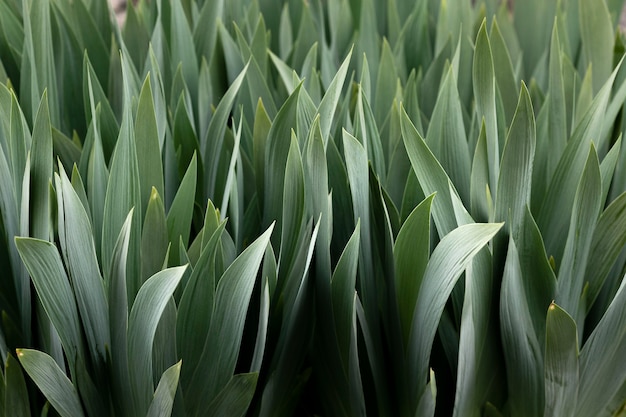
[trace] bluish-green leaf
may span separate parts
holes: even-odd
[[[45,353],[29,349],[17,349],[18,358],[23,367],[58,413],[63,417],[79,417],[84,415],[79,396],[74,386],[52,358]]]
[[[175,396],[177,390],[179,377],[181,368],[181,363],[180,361],[166,370],[163,374],[156,389],[149,409],[146,415],[148,417],[170,417],[171,414]]]
[[[153,341],[160,318],[164,310],[187,267],[181,266],[160,271],[145,282],[139,290],[131,310],[128,322],[128,351],[131,385],[131,393],[135,406],[135,415],[144,415],[148,410],[154,390],[153,383],[152,360]]]
[[[577,403],[579,373],[578,354],[578,336],[575,322],[567,312],[554,303],[548,308],[546,329],[545,376],[545,403],[544,416],[567,417],[573,416]]]
[[[426,383],[432,346],[437,329],[438,323],[446,303],[458,279],[471,262],[473,257],[486,245],[501,228],[503,224],[468,224],[457,228],[442,238],[439,244],[435,249],[426,268],[420,288],[412,321],[407,352],[408,372],[410,379],[409,392],[416,396]]]

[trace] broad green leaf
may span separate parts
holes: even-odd
[[[595,148],[592,144],[575,196],[569,230],[562,261],[559,269],[557,285],[557,303],[571,315],[577,323],[579,329],[583,331],[583,317],[586,307],[580,303],[586,279],[584,274],[589,258],[589,254],[596,224],[601,208],[600,194],[601,190],[601,179],[598,159]]]
[[[224,139],[224,133],[226,129],[227,120],[237,94],[246,74],[248,66],[246,66],[232,83],[220,101],[217,107],[209,125],[206,137],[200,138],[200,149],[205,172],[205,194],[206,199],[215,197],[217,184],[216,183],[218,174],[220,153],[221,155]]]
[[[59,213],[59,237],[81,319],[94,364],[98,369],[106,360],[106,348],[111,345],[108,318],[109,313],[105,290],[98,264],[93,236],[91,232],[91,224],[84,207],[66,175],[61,165],[59,169],[61,176],[56,182],[57,186],[57,202]]]
[[[585,280],[589,285],[584,296],[585,300],[585,305],[588,312],[599,293],[610,271],[626,244],[626,193],[623,193],[608,206],[601,215],[597,222],[589,249],[588,258],[585,274]]]
[[[527,88],[522,84],[518,104],[507,138],[503,151],[502,160],[495,203],[495,220],[507,222],[505,228],[515,240],[518,236],[526,208],[530,203],[533,162],[535,154],[536,138],[535,120],[531,101]],[[496,256],[500,256],[496,253],[500,248],[495,248]]]
[[[557,27],[558,22],[555,18],[550,47],[549,64],[549,96],[548,121],[548,135],[546,139],[549,141],[543,148],[541,158],[547,158],[546,178],[550,179],[566,146],[568,137],[567,120],[567,111],[564,84],[564,73],[562,65],[562,50]]]
[[[463,201],[469,202],[470,182],[470,158],[463,120],[461,104],[456,81],[452,67],[450,67],[443,79],[441,88],[426,135],[426,141],[431,151],[437,158],[460,194]]]
[[[188,266],[181,266],[160,271],[147,280],[141,287],[133,304],[128,321],[128,353],[131,384],[131,394],[134,400],[135,415],[142,415],[146,413],[149,407],[154,390],[153,383],[152,358],[153,341],[161,315]]]
[[[397,71],[395,61],[389,44],[387,39],[383,39],[381,55],[378,70],[378,76],[376,82],[376,98],[374,101],[374,112],[377,125],[382,126],[390,110],[394,98],[397,79]]]
[[[257,330],[257,334],[253,356],[250,368],[250,372],[260,372],[264,357],[267,338],[270,308],[270,298],[269,277],[262,270],[262,277],[264,277],[261,288],[261,297],[259,311],[259,320]],[[263,262],[265,267],[268,258],[267,251]]]
[[[343,130],[343,144],[346,161],[346,165],[353,205],[354,220],[361,222],[360,233],[361,238],[359,256],[359,264],[363,265],[359,272],[359,289],[362,296],[364,309],[369,320],[373,319],[370,315],[374,310],[377,303],[372,253],[369,193],[369,179],[367,154],[365,149],[356,138]]]
[[[134,218],[132,209],[122,226],[113,251],[109,282],[107,286],[109,305],[109,322],[111,338],[111,361],[113,365],[111,372],[113,382],[112,387],[113,398],[117,399],[113,405],[115,410],[122,416],[130,416],[134,414],[133,398],[129,395],[131,390],[128,360],[128,337],[127,333],[128,325],[128,303],[126,281],[127,264],[132,222]]]
[[[185,390],[196,368],[206,344],[214,308],[216,277],[216,264],[221,240],[225,227],[225,222],[222,222],[210,237],[203,249],[186,285],[178,307],[178,315],[176,328],[179,354],[184,361],[181,385]]]
[[[181,361],[180,361],[169,368],[163,374],[156,389],[149,409],[146,415],[148,417],[169,417],[171,414],[178,383],[181,367]]]
[[[141,242],[141,258],[142,282],[154,274],[162,269],[165,259],[169,243],[167,222],[166,218],[164,205],[161,197],[157,190],[153,187],[148,204],[143,224]]]
[[[28,392],[24,376],[20,364],[10,353],[7,357],[4,367],[3,379],[0,382],[4,386],[2,393],[3,396],[2,403],[3,408],[0,410],[5,416],[8,409],[13,417],[31,417]]]
[[[407,218],[399,232],[394,245],[395,287],[404,344],[408,342],[411,325],[418,295],[430,253],[430,210],[435,195],[433,194],[418,205]]]
[[[495,17],[492,22],[490,33],[490,43],[492,50],[496,83],[501,96],[506,117],[507,125],[513,118],[517,104],[515,99],[518,94],[518,84],[511,59],[511,52],[507,45],[499,26],[498,21]]]
[[[445,171],[427,146],[425,141],[415,127],[403,109],[401,121],[403,141],[413,168],[424,194],[428,194],[437,193],[437,197],[433,202],[432,214],[440,237],[444,236],[457,227],[450,191],[455,189],[449,186],[450,180]]]
[[[359,88],[354,118],[355,118],[355,126],[354,135],[365,148],[367,157],[372,163],[374,170],[379,177],[384,180],[386,175],[385,160],[380,133],[378,128],[371,108],[363,89]]]
[[[233,374],[238,356],[248,306],[259,268],[273,229],[273,225],[245,250],[228,268],[221,277],[217,286],[213,312],[206,345],[194,373],[186,396],[193,400],[186,403],[187,412],[191,415],[201,415],[206,411],[206,407],[212,402],[227,385]]]
[[[93,112],[101,105],[101,114],[99,120],[101,142],[106,162],[110,159],[118,136],[120,127],[106,94],[86,52],[83,62],[83,101],[85,108],[85,113],[87,124],[97,116]]]
[[[217,28],[216,21],[222,18],[224,5],[224,0],[219,0],[215,1],[205,1],[202,7],[193,31],[193,38],[197,56],[204,57],[207,61],[211,59],[215,46],[217,35]]]
[[[605,1],[581,0],[579,6],[580,29],[582,46],[583,62],[587,64],[593,64],[593,88],[595,92],[599,91],[609,76],[613,67],[613,56],[614,38],[613,27],[608,9]],[[583,64],[583,69],[587,66]]]
[[[508,251],[504,268],[500,301],[501,328],[503,349],[507,368],[508,398],[510,403],[512,416],[521,416],[540,415],[544,407],[544,390],[543,359],[540,345],[534,330],[527,297],[523,282],[525,278],[521,267],[515,240],[511,237],[508,243]]]
[[[56,69],[54,62],[54,52],[52,34],[52,24],[50,16],[50,0],[35,0],[31,2],[23,2],[22,13],[25,39],[21,65],[20,88],[20,96],[27,119],[32,121],[36,119],[35,115],[38,111],[40,97],[47,91],[46,102],[48,95],[52,104],[48,116],[54,125],[58,126],[60,121]]]
[[[342,361],[344,366],[348,366],[352,333],[352,328],[354,305],[354,295],[356,282],[359,250],[360,232],[360,221],[357,221],[357,225],[354,232],[337,263],[331,279],[331,294],[332,308],[336,333]]]
[[[132,124],[132,116],[129,75],[124,76],[124,112],[118,140],[111,160],[109,177],[104,204],[102,239],[102,262],[105,276],[109,276],[109,270],[112,260],[112,253],[122,226],[130,210],[134,208],[131,234],[128,254],[127,273],[127,289],[131,303],[138,291],[141,277],[140,246],[141,222],[140,217],[141,211],[141,195],[138,162],[134,131]]]
[[[195,152],[189,165],[167,215],[167,227],[170,244],[176,245],[181,239],[186,248],[189,242],[195,197],[197,178],[197,161]],[[179,257],[174,253],[170,261],[170,265],[179,265]]]
[[[17,349],[17,355],[23,367],[58,413],[63,417],[79,417],[84,415],[80,399],[76,390],[72,383],[49,355],[35,350],[27,349]]]
[[[30,171],[29,214],[30,236],[41,239],[46,240],[50,239],[51,231],[50,217],[49,210],[49,184],[52,178],[53,162],[52,153],[53,149],[52,133],[47,94],[44,92],[35,118],[32,143],[30,151]]]
[[[250,373],[246,374],[238,374],[233,376],[228,383],[209,405],[207,417],[229,416],[236,417],[241,417],[245,415],[252,399],[256,388],[258,377],[258,373]]]
[[[172,93],[173,104],[176,103],[174,108],[173,117],[172,138],[174,147],[177,153],[178,172],[182,177],[194,154],[199,151],[199,145],[196,131],[194,123],[193,108],[190,102],[189,91],[186,85],[183,84],[181,93],[176,98],[176,93]],[[177,80],[182,78],[180,71],[177,74]]]
[[[281,234],[279,264],[279,270],[283,271],[288,277],[292,272],[296,259],[298,251],[298,242],[301,235],[303,221],[305,214],[305,202],[304,175],[302,161],[297,138],[292,130],[290,146],[285,168],[283,194],[283,207],[281,221]]]
[[[57,249],[52,243],[36,239],[15,237],[15,243],[22,259],[29,273],[43,307],[59,335],[68,361],[69,367],[72,372],[75,368],[77,358],[82,358],[84,354],[79,316],[74,295]]]
[[[282,213],[283,193],[285,169],[290,146],[286,142],[291,140],[291,129],[296,127],[296,115],[298,108],[298,99],[302,85],[301,83],[289,97],[282,106],[272,124],[267,136],[264,152],[264,195],[263,224],[268,225],[275,219],[279,219]],[[277,232],[280,232],[281,226],[279,222]]]
[[[318,108],[318,112],[320,116],[320,125],[324,147],[326,147],[333,122],[333,120],[341,94],[352,55],[352,48],[337,71],[322,100]]]
[[[312,288],[310,281],[309,270],[320,226],[319,218],[311,234],[312,220],[307,223],[305,236],[302,240],[300,254],[302,268],[297,272],[301,275],[291,277],[294,284],[293,296],[286,302],[284,331],[281,332],[271,363],[271,373],[265,389],[262,395],[259,415],[265,417],[278,415],[287,417],[294,414],[297,405],[297,401],[310,375],[310,371],[301,371],[312,334],[313,318],[310,312],[313,307]]]
[[[333,231],[332,220],[332,205],[329,201],[328,178],[328,166],[321,128],[321,116],[317,115],[312,125],[303,155],[306,205],[307,211],[305,216],[316,218],[321,214],[321,220],[320,233],[316,245],[316,265],[319,274],[331,276],[331,262],[330,249]]]
[[[545,362],[545,403],[544,416],[564,417],[574,416],[578,391],[579,370],[578,363],[578,336],[575,322],[569,314],[554,303],[549,307],[546,322],[547,322]]]
[[[185,82],[189,89],[193,103],[197,103],[199,68],[199,63],[194,46],[193,38],[190,27],[184,13],[181,0],[171,2],[172,11],[171,16],[171,32],[170,45],[172,72],[175,72],[179,64],[182,63],[182,69]]]
[[[493,215],[493,211],[492,198],[489,186],[489,171],[486,136],[486,127],[483,119],[474,153],[470,178],[470,207],[473,217],[478,221],[488,221]]]
[[[578,403],[575,416],[580,417],[592,415],[600,415],[604,408],[619,390],[626,380],[626,370],[621,359],[626,348],[626,280],[622,280],[620,287],[606,312],[583,346],[580,353],[580,381],[578,391]]]
[[[494,236],[501,228],[503,224],[468,224],[455,229],[443,237],[433,252],[426,268],[420,288],[412,321],[407,352],[408,365],[407,370],[410,377],[409,392],[415,395],[421,391],[426,383],[432,346],[437,329],[438,323],[446,303],[458,279],[471,262],[473,258]]]
[[[600,132],[614,79],[616,75],[615,70],[595,99],[574,131],[557,166],[553,177],[550,183],[537,218],[549,256],[560,257],[565,245],[564,236],[568,227],[577,187],[579,175],[583,170],[588,156],[590,143],[594,137],[594,132]]]
[[[163,170],[159,140],[156,109],[152,92],[151,77],[146,77],[140,94],[135,122],[135,135],[137,154],[137,160],[139,173],[142,207],[147,207],[152,191],[153,186],[160,195],[164,195],[164,189]]]
[[[499,173],[500,158],[499,143],[496,109],[496,92],[495,90],[496,82],[494,70],[494,65],[491,47],[486,28],[486,21],[483,21],[477,35],[473,65],[473,83],[477,114],[480,119],[484,118],[486,129],[486,137],[489,173],[489,185],[491,190],[495,190]]]

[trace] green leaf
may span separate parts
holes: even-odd
[[[515,241],[510,237],[508,245],[508,251],[504,268],[500,301],[501,328],[503,349],[507,368],[508,395],[512,416],[521,416],[540,415],[544,407],[544,390],[543,359],[540,345],[534,330],[529,305],[524,287],[524,278]]]
[[[206,344],[214,308],[216,273],[216,266],[221,240],[225,227],[225,222],[222,222],[207,241],[186,285],[178,307],[178,315],[176,328],[179,353],[184,362],[181,386],[186,390],[201,357],[204,348]]]
[[[492,198],[489,186],[489,171],[486,136],[486,127],[483,119],[474,153],[470,178],[470,208],[474,218],[478,221],[488,221],[493,215],[493,211]]]
[[[626,244],[626,193],[622,193],[619,197],[612,202],[604,211],[598,220],[593,234],[593,238],[589,249],[588,260],[585,273],[585,279],[589,286],[585,294],[585,305],[588,312],[598,295],[611,269],[615,263]]]
[[[147,206],[153,186],[160,195],[164,195],[164,189],[163,170],[157,123],[157,116],[153,97],[150,77],[146,77],[140,94],[135,122],[135,135],[141,195],[140,199],[142,207]]]
[[[575,411],[578,392],[579,368],[578,357],[578,336],[575,322],[569,314],[553,302],[548,310],[546,323],[545,382],[545,404],[544,415],[548,416],[563,417],[573,416]]]
[[[404,343],[405,347],[409,339],[411,324],[420,288],[430,253],[430,209],[435,196],[433,193],[417,206],[407,218],[399,232],[393,248],[395,273],[395,287]]]
[[[537,220],[544,237],[546,248],[550,256],[560,257],[565,245],[563,237],[567,229],[578,185],[578,177],[583,170],[588,157],[590,144],[597,133],[601,132],[608,101],[616,72],[614,71],[594,100],[575,129],[556,168],[555,172],[544,198]]]
[[[413,124],[403,109],[401,122],[403,139],[410,161],[424,194],[428,194],[437,193],[437,197],[433,202],[432,214],[440,237],[444,236],[454,229],[457,225],[452,202],[451,191],[455,188],[450,186],[450,180],[441,165],[426,144],[424,140]]]
[[[605,1],[586,0],[582,0],[578,2],[579,4],[580,32],[581,36],[583,59],[583,68],[586,68],[588,64],[593,64],[593,87],[594,91],[599,91],[605,81],[609,76],[613,67],[613,53],[615,36],[614,35],[612,21]]]
[[[163,374],[156,389],[149,409],[146,415],[148,417],[170,417],[178,384],[182,361],[179,362],[167,369]]]
[[[140,288],[131,310],[128,322],[128,349],[131,385],[131,394],[134,399],[135,407],[135,415],[144,415],[149,407],[154,389],[153,384],[152,359],[153,341],[160,318],[174,291],[188,266],[181,266],[160,271],[147,280]]]
[[[550,47],[549,64],[549,82],[548,135],[547,139],[549,140],[542,149],[543,158],[547,158],[547,162],[546,179],[550,179],[566,146],[568,137],[567,120],[567,112],[564,81],[564,73],[562,65],[562,58],[561,45],[558,33],[558,22],[555,18],[555,20]]]
[[[36,120],[35,113],[41,96],[46,92],[53,104],[48,116],[54,125],[58,126],[60,121],[59,112],[56,67],[54,63],[54,53],[50,12],[50,0],[35,0],[31,2],[23,2],[22,13],[25,39],[21,65],[20,88],[20,101],[24,103],[23,107],[28,120]]]
[[[327,145],[334,117],[345,80],[351,59],[352,49],[350,51],[337,71],[323,98],[318,108],[318,112],[320,116],[320,125],[324,147]]]
[[[193,30],[193,39],[196,50],[197,57],[204,57],[207,61],[210,60],[214,52],[217,35],[217,26],[216,21],[222,18],[224,5],[224,0],[219,0],[215,1],[205,1],[201,9],[195,26]]]
[[[303,221],[305,214],[305,202],[304,175],[302,161],[298,141],[293,131],[292,132],[290,146],[285,168],[283,194],[283,207],[281,221],[279,222],[281,226],[281,234],[279,262],[279,270],[284,271],[289,276],[292,272],[298,253],[298,241],[300,240]]]
[[[62,417],[79,417],[84,415],[79,396],[75,388],[72,383],[49,355],[35,350],[27,349],[18,349],[17,354],[20,362],[28,374],[33,380],[55,409]]]
[[[166,218],[164,205],[161,197],[157,190],[153,187],[147,207],[142,230],[141,246],[142,282],[163,268],[169,243],[167,222]]]
[[[622,360],[626,345],[626,280],[622,280],[620,287],[604,315],[585,343],[580,354],[580,381],[578,391],[578,403],[575,416],[580,417],[594,415],[603,415],[602,411],[608,406],[610,401],[618,392],[626,380],[626,369]]]
[[[94,363],[98,367],[106,361],[106,348],[111,345],[108,318],[109,313],[107,300],[95,250],[95,246],[90,222],[84,207],[66,175],[64,169],[60,166],[60,180],[57,176],[57,202],[59,213],[59,238],[76,299],[84,330]]]
[[[26,383],[20,364],[13,356],[9,354],[6,361],[4,368],[3,380],[0,382],[4,387],[2,394],[3,395],[2,404],[3,408],[0,410],[5,416],[8,409],[14,417],[31,417],[29,399]]]
[[[15,243],[22,259],[29,273],[43,307],[59,335],[69,364],[69,368],[73,373],[77,358],[83,357],[83,350],[81,328],[75,298],[56,246],[49,242],[30,238],[15,238]]]
[[[496,82],[494,70],[494,65],[490,42],[487,33],[485,20],[484,19],[477,35],[473,65],[473,84],[477,113],[479,120],[484,118],[486,127],[486,137],[489,173],[489,185],[491,190],[495,190],[499,173],[500,156],[497,120],[496,111],[496,95],[495,88]]]
[[[229,266],[220,279],[217,287],[212,317],[207,339],[208,341],[192,377],[186,397],[194,400],[186,402],[186,409],[191,416],[200,415],[206,411],[207,407],[227,385],[233,374],[238,356],[247,310],[259,267],[273,230],[273,225],[254,242]]]
[[[205,201],[209,198],[215,198],[219,165],[227,122],[228,117],[236,97],[247,71],[248,66],[246,66],[232,83],[220,101],[211,120],[206,136],[201,138],[200,149],[205,171],[205,182]]]
[[[360,222],[359,220],[353,234],[348,242],[337,263],[331,279],[331,294],[332,308],[335,325],[335,330],[341,354],[342,363],[346,366],[349,362],[349,358],[352,334],[355,286],[356,282],[359,250],[360,232]]]
[[[172,72],[175,72],[179,64],[182,63],[182,69],[185,82],[188,87],[191,94],[193,103],[197,103],[199,70],[199,63],[194,46],[193,38],[190,27],[184,13],[181,0],[171,2],[172,11],[171,16],[171,33],[170,44]]]
[[[581,331],[583,330],[583,315],[587,307],[581,304],[581,298],[586,279],[584,275],[588,261],[590,249],[598,217],[600,213],[602,203],[600,199],[601,187],[601,177],[598,159],[595,148],[592,144],[576,193],[569,230],[563,257],[558,274],[556,301],[573,317]]]
[[[469,224],[461,226],[444,236],[433,252],[426,268],[420,288],[412,321],[407,352],[408,365],[407,370],[410,380],[409,392],[415,395],[421,391],[427,379],[430,356],[433,343],[437,329],[438,323],[446,303],[458,279],[471,262],[473,257],[486,245],[501,228],[503,224]]]
[[[460,194],[463,201],[469,201],[470,183],[470,158],[463,120],[463,113],[456,81],[452,67],[450,67],[443,79],[441,88],[431,119],[426,136],[426,141],[431,151],[437,158]]]
[[[256,388],[258,377],[258,373],[249,373],[247,374],[240,374],[234,375],[228,383],[215,398],[208,407],[206,416],[211,417],[226,416],[239,417],[244,416],[252,400]]]
[[[111,338],[111,363],[113,364],[111,372],[113,381],[112,388],[113,398],[117,399],[113,404],[117,412],[123,416],[130,416],[134,414],[131,392],[128,358],[127,330],[128,326],[128,302],[126,286],[126,277],[128,254],[133,217],[133,210],[131,210],[122,226],[113,251],[110,278],[108,283],[109,317],[109,322]]]
[[[195,152],[189,165],[167,215],[167,227],[169,240],[170,244],[175,245],[181,240],[186,248],[189,242],[195,197],[197,178],[197,160]],[[170,260],[170,265],[178,265],[180,261],[175,252]]]
[[[267,136],[264,151],[265,164],[264,165],[264,194],[263,225],[268,225],[275,219],[281,218],[285,177],[285,169],[290,146],[286,143],[291,139],[291,129],[296,127],[296,116],[298,108],[298,98],[302,84],[300,84],[289,97],[282,106],[272,124]],[[281,226],[279,222],[277,232],[280,232]]]
[[[53,146],[51,124],[47,95],[44,91],[36,116],[33,131],[32,145],[30,151],[30,171],[29,214],[30,236],[41,239],[46,240],[50,238],[51,230],[49,209],[49,185],[51,180],[53,169]]]
[[[104,204],[102,235],[102,263],[105,276],[109,276],[112,259],[112,253],[122,226],[130,210],[134,208],[134,214],[128,254],[127,277],[126,281],[129,300],[133,301],[140,285],[141,273],[140,249],[141,227],[141,195],[138,163],[134,131],[132,124],[130,88],[127,74],[124,78],[124,112],[118,140],[111,160],[109,177]]]
[[[530,203],[533,162],[535,154],[536,138],[536,132],[534,115],[531,101],[526,85],[522,84],[517,108],[504,147],[495,204],[495,220],[500,221],[507,221],[505,228],[515,240],[519,234],[526,208]],[[499,249],[495,247],[496,257]]]

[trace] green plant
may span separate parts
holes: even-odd
[[[0,385],[0,415],[57,414],[61,416],[287,416],[292,415],[621,416],[626,402],[626,369],[621,358],[626,342],[626,289],[626,152],[622,147],[626,77],[622,62],[625,41],[615,25],[624,2],[608,0],[518,1],[511,12],[505,1],[449,1],[153,0],[130,4],[124,27],[113,24],[106,0],[0,0],[0,261],[5,272],[0,280],[0,353],[5,364]]]

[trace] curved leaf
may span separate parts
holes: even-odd
[[[18,349],[17,354],[20,362],[26,371],[53,406],[58,413],[63,417],[80,417],[84,415],[79,396],[75,388],[72,383],[49,355],[35,350],[27,349]]]

